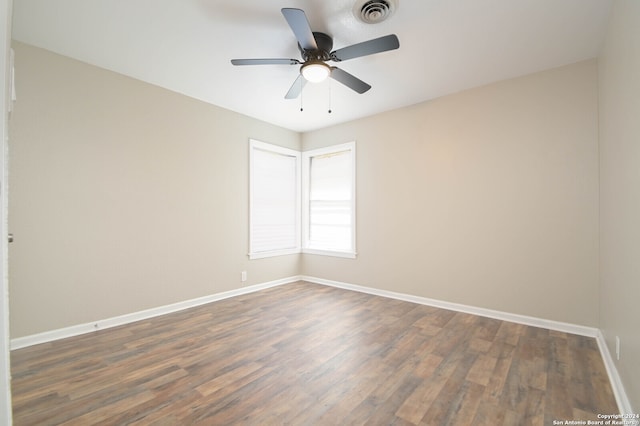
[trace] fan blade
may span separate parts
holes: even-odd
[[[296,65],[301,62],[295,59],[275,58],[271,58],[269,59],[232,59],[231,62],[234,65]]]
[[[283,8],[281,11],[292,30],[300,46],[305,50],[317,50],[318,48],[310,26],[304,11],[300,9],[290,8]]]
[[[300,73],[297,78],[285,96],[285,99],[294,99],[298,97],[302,91],[302,90],[306,84],[306,80]]]
[[[342,61],[355,58],[391,50],[399,48],[399,41],[396,35],[392,34],[356,44],[339,49],[331,53],[331,57],[333,60]]]
[[[349,73],[339,68],[335,67],[331,67],[332,69],[330,77],[355,91],[360,94],[364,93],[372,87],[370,85],[361,80]]]

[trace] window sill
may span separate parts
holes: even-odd
[[[249,253],[248,256],[250,260],[288,255],[297,254],[308,254],[325,256],[334,257],[355,259],[357,256],[357,252],[316,249],[306,248],[308,249],[293,249],[264,252],[254,253]]]
[[[271,257],[281,256],[295,254],[299,254],[301,250],[297,248],[295,249],[279,250],[266,252],[250,253],[249,252],[248,256],[250,260],[266,258]]]
[[[310,254],[337,257],[354,259],[358,256],[356,252],[338,251],[314,249],[307,248],[302,250],[302,254]]]

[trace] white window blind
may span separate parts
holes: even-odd
[[[305,198],[304,217],[305,221],[304,238],[304,248],[306,252],[330,252],[346,254],[350,257],[355,254],[355,143],[349,143],[303,153],[305,172]]]
[[[250,146],[250,258],[257,258],[275,255],[300,252],[300,152],[252,140]]]

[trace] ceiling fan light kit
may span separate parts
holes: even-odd
[[[319,83],[324,81],[330,76],[331,72],[331,68],[325,63],[321,61],[309,61],[302,65],[301,69],[301,73],[304,78],[308,81],[312,83]]]
[[[279,58],[265,59],[232,59],[231,63],[238,66],[247,65],[301,65],[300,73],[287,93],[284,99],[294,99],[298,97],[307,81],[315,83],[323,81],[330,77],[360,94],[364,93],[372,87],[358,78],[340,68],[327,65],[327,61],[339,62],[392,50],[399,48],[399,41],[396,35],[392,34],[352,45],[333,51],[333,39],[327,34],[312,31],[303,9],[283,8],[281,11],[294,34],[303,60]],[[382,13],[376,5],[381,3],[392,4],[392,0],[371,0],[360,6],[375,10],[369,13],[378,16],[378,13]]]

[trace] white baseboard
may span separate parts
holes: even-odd
[[[620,413],[625,414],[631,414],[635,413],[632,408],[629,400],[611,354],[605,340],[604,335],[599,330],[596,339],[605,365]]]
[[[375,295],[430,306],[506,321],[537,327],[590,337],[596,337],[599,331],[597,328],[578,325],[533,317],[516,314],[449,302],[417,296],[372,288],[363,286],[328,280],[314,277],[302,276],[301,279],[305,281]]]
[[[63,328],[44,332],[33,335],[12,339],[10,343],[11,350],[21,349],[30,346],[88,333],[155,317],[217,301],[269,288],[294,282],[301,280],[300,276],[294,276],[282,279],[259,284],[189,300],[133,313]]]

